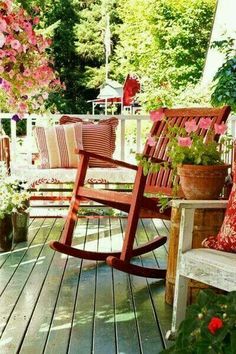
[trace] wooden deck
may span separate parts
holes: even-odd
[[[7,354],[19,353],[24,354],[35,354],[39,353],[58,354],[64,353],[79,354],[157,354],[165,347],[164,336],[166,330],[170,328],[170,323],[172,308],[164,302],[164,280],[148,279],[128,275],[112,269],[105,264],[88,261],[84,261],[53,252],[47,244],[50,240],[59,238],[64,224],[64,218],[50,219],[31,219],[28,242],[15,245],[12,252],[0,254],[0,331],[1,335],[0,344],[0,354]],[[120,218],[106,218],[100,219],[84,218],[79,220],[76,230],[76,244],[82,244],[86,243],[86,247],[96,249],[104,246],[108,250],[120,247],[122,232],[126,219]],[[167,235],[167,225],[160,220],[140,220],[138,232],[138,242],[142,242],[158,233]],[[166,264],[166,249],[164,246],[142,258],[134,259],[138,263],[142,262],[148,265],[158,264],[162,266]]]

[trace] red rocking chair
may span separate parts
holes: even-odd
[[[145,196],[144,193],[153,193],[163,192],[167,195],[171,196],[172,192],[172,169],[162,169],[157,173],[144,176],[142,167],[129,164],[125,162],[112,159],[82,150],[79,150],[80,159],[69,210],[62,236],[60,241],[52,241],[49,246],[57,251],[79,258],[100,261],[106,261],[111,266],[122,271],[136,275],[147,277],[160,278],[164,278],[167,270],[158,268],[156,269],[138,266],[131,263],[132,257],[141,255],[151,251],[162,245],[166,242],[167,237],[156,237],[151,241],[140,246],[134,248],[135,236],[139,217],[149,217],[170,220],[170,207],[163,212],[160,212],[157,198],[149,197]],[[73,233],[77,219],[77,215],[80,204],[83,199],[94,201],[128,213],[127,227],[126,227],[122,250],[118,252],[98,252],[79,249],[72,246]],[[197,121],[204,117],[208,117],[212,119],[212,128],[215,123],[219,124],[226,121],[230,111],[230,107],[226,106],[222,108],[196,108],[164,109],[164,113],[165,119],[154,123],[150,132],[151,136],[157,135],[159,138],[155,146],[151,147],[146,143],[143,153],[147,156],[159,161],[168,161],[166,148],[168,143],[168,138],[166,137],[167,127],[165,120],[173,121],[176,126],[184,126],[184,122],[194,119]],[[110,162],[116,165],[137,170],[132,193],[92,189],[84,186],[84,183],[89,160],[91,158],[98,158],[104,161]],[[202,130],[198,133],[207,137],[207,130]],[[220,135],[214,137],[217,141]]]

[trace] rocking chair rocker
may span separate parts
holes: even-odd
[[[166,242],[167,237],[155,237],[153,240],[138,247],[134,248],[135,235],[139,218],[144,217],[158,218],[169,220],[171,211],[169,207],[164,212],[160,212],[157,198],[150,198],[144,195],[144,193],[157,193],[162,192],[169,196],[172,195],[172,169],[162,169],[157,173],[144,176],[142,167],[129,164],[125,162],[112,159],[82,150],[79,150],[80,159],[69,210],[62,236],[61,241],[51,241],[50,247],[57,251],[79,258],[100,261],[106,261],[111,266],[119,270],[136,275],[140,276],[156,278],[165,278],[166,270],[158,268],[156,269],[138,266],[130,263],[132,257],[138,256],[151,251],[162,245]],[[98,252],[79,249],[72,246],[73,233],[77,219],[77,214],[82,199],[94,201],[128,213],[127,225],[123,243],[122,250],[118,252]],[[212,119],[212,128],[215,123],[219,124],[226,121],[230,111],[230,107],[226,106],[222,108],[193,108],[171,109],[164,109],[165,120],[155,121],[150,132],[151,136],[156,135],[159,137],[155,146],[151,147],[146,143],[143,153],[155,161],[168,161],[167,151],[168,138],[166,137],[167,127],[166,120],[178,126],[184,126],[184,122],[194,119],[197,121],[204,117],[208,117]],[[132,193],[102,190],[97,190],[85,187],[84,184],[89,158],[98,158],[104,161],[110,162],[116,165],[132,169],[137,170]],[[203,135],[207,140],[207,130],[200,130],[199,134]],[[219,140],[219,135],[215,135],[215,140]]]

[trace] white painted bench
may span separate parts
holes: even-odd
[[[231,291],[236,290],[236,254],[232,253],[203,248],[192,249],[192,239],[194,219],[194,213],[196,209],[213,208],[225,208],[228,201],[180,201],[177,200],[172,202],[174,207],[181,208],[181,218],[179,240],[178,257],[173,310],[172,325],[171,330],[167,335],[169,338],[175,334],[181,322],[185,317],[187,300],[188,283],[188,279],[192,279],[226,291]]]

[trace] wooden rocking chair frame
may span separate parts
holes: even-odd
[[[142,167],[133,165],[122,161],[112,159],[82,150],[79,150],[80,159],[69,210],[62,236],[60,241],[51,241],[50,247],[57,251],[79,258],[100,261],[105,261],[111,266],[119,270],[136,275],[147,277],[160,278],[164,278],[167,270],[158,268],[156,269],[138,266],[131,263],[132,257],[138,256],[151,251],[162,245],[166,242],[167,237],[156,237],[151,241],[138,247],[134,248],[135,235],[139,218],[146,217],[159,218],[169,220],[171,211],[169,207],[164,212],[160,212],[157,198],[149,198],[144,195],[145,192],[164,192],[171,197],[172,191],[172,169],[163,169],[155,174],[144,176]],[[81,201],[85,199],[98,202],[128,213],[127,225],[123,243],[122,250],[118,252],[96,252],[76,248],[72,246],[73,233],[77,220],[77,216]],[[195,118],[198,122],[201,118],[208,117],[212,119],[212,128],[215,123],[220,124],[226,121],[230,111],[230,107],[226,106],[222,108],[194,108],[164,109],[165,120],[154,122],[150,134],[160,137],[154,147],[152,147],[146,143],[143,154],[159,161],[168,161],[167,150],[168,139],[166,136],[167,125],[165,121],[167,119],[172,121],[174,125],[184,126],[185,122]],[[90,158],[98,158],[107,162],[137,171],[134,183],[134,187],[132,193],[121,192],[102,190],[95,190],[84,186],[86,174]],[[204,136],[207,140],[207,130],[199,130],[199,134]],[[219,140],[220,135],[215,135],[215,140]]]

